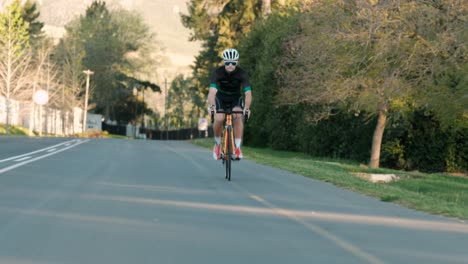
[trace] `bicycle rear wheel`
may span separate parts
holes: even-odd
[[[229,127],[227,129],[227,147],[226,164],[225,162],[226,168],[226,178],[229,182],[231,179],[231,164],[233,152],[232,147],[232,139],[231,132],[232,134],[232,129],[233,128]]]

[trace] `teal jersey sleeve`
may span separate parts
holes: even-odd
[[[248,73],[244,71],[244,74],[242,74],[242,81],[243,79],[242,83],[244,95],[247,92],[252,90],[251,85],[249,78],[249,77]]]

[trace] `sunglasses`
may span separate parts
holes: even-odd
[[[227,66],[231,65],[236,66],[237,64],[237,62],[235,61],[228,61],[230,62],[226,61],[225,60],[224,65]]]

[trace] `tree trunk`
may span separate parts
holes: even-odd
[[[264,16],[268,16],[271,12],[271,0],[262,0],[262,15]]]
[[[31,136],[33,136],[33,125],[35,122],[35,105],[34,101],[31,101],[30,105],[29,122],[29,126],[28,131],[29,131],[28,135]]]
[[[5,101],[6,105],[6,130],[8,134],[8,128],[10,124],[10,98],[7,96]]]
[[[106,120],[110,120],[111,118],[111,113],[110,104],[108,103],[106,103],[105,108],[105,114],[104,112],[105,118]],[[115,119],[115,116],[114,117]]]
[[[206,3],[209,1],[205,1],[205,2],[202,6],[205,10],[206,8],[207,14],[211,17],[215,17],[219,15],[227,4],[231,1],[229,0],[223,0],[216,3]]]
[[[380,111],[379,112],[378,120],[373,136],[371,154],[371,158],[369,163],[369,167],[372,168],[379,168],[380,155],[381,149],[382,140],[386,123],[388,107],[386,102],[381,107]]]

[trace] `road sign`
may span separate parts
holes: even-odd
[[[198,123],[198,130],[203,131],[209,130],[208,129],[208,119],[206,118],[199,118]]]
[[[43,105],[47,103],[49,98],[48,99],[48,95],[47,91],[43,90],[38,90],[34,93],[33,98],[34,102],[35,102],[40,105]]]

